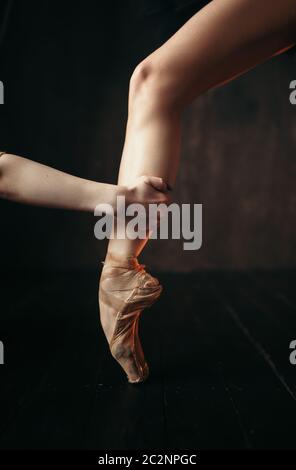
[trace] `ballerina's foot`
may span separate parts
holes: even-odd
[[[104,265],[100,281],[99,292],[100,316],[102,326],[109,344],[110,350],[112,355],[124,370],[130,383],[136,383],[143,382],[148,376],[149,372],[149,368],[144,356],[138,332],[139,321],[141,313],[145,308],[149,308],[160,296],[162,288],[157,279],[146,272],[143,265],[139,264],[135,257],[129,257],[122,260],[108,254],[107,260]]]

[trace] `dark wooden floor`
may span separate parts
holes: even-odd
[[[140,386],[128,385],[120,369],[111,359],[102,333],[98,326],[96,293],[97,275],[89,273],[23,275],[17,278],[4,274],[1,280],[0,340],[5,344],[5,365],[0,367],[0,448],[150,449],[177,449],[296,448],[296,367],[289,363],[290,343],[296,336],[296,309],[295,272],[279,272],[275,273],[201,273],[189,275],[160,275],[166,289],[159,303],[143,316],[141,327],[144,346],[151,368],[150,381]]]

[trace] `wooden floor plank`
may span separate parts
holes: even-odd
[[[290,313],[290,319],[293,321],[296,317],[295,313],[296,311],[296,291],[295,287],[296,279],[296,273],[289,271],[272,272],[260,271],[256,271],[249,274],[255,283],[256,282],[259,288],[264,291],[278,304],[284,305],[284,306],[289,308],[284,310]]]
[[[5,434],[2,438],[1,445],[9,448],[13,447],[22,448],[63,448],[76,447],[81,441],[81,433],[84,427],[82,422],[85,418],[85,410],[90,408],[90,395],[91,368],[94,358],[98,356],[92,345],[97,343],[97,337],[92,343],[89,339],[89,325],[92,325],[88,313],[87,303],[79,302],[79,298],[84,299],[78,288],[73,290],[73,280],[69,283],[66,278],[61,278],[59,284],[61,291],[52,293],[52,297],[46,301],[46,308],[40,304],[32,304],[33,312],[36,318],[40,319],[35,326],[34,334],[38,337],[38,343],[31,337],[32,356],[29,363],[25,365],[23,373],[27,375],[33,372],[37,375],[35,384],[29,383],[29,389],[22,397],[12,422],[5,430]],[[22,374],[18,374],[19,384],[23,378]],[[83,285],[77,281],[83,291]],[[90,359],[90,366],[86,360]],[[44,316],[41,320],[40,313]]]
[[[243,284],[242,276],[236,285],[237,276],[230,276],[227,280],[223,279],[215,280],[215,290],[222,294],[221,302],[224,302],[225,311],[231,319],[233,324],[231,329],[231,322],[227,321],[228,327],[225,333],[236,326],[241,335],[236,334],[236,353],[237,367],[242,366],[242,375],[239,382],[231,370],[227,372],[227,379],[238,408],[248,430],[250,439],[254,448],[295,448],[295,439],[293,429],[296,418],[296,403],[291,389],[282,370],[278,370],[268,352],[265,345],[266,338],[271,337],[275,338],[281,336],[281,332],[271,331],[266,335],[263,327],[273,330],[272,321],[263,321],[262,312],[254,307],[254,303],[249,299],[254,299],[254,292],[249,291],[249,296],[241,296],[241,289]],[[253,353],[248,355],[241,350],[241,345],[247,340],[257,355],[257,360]]]
[[[165,381],[164,389],[167,430],[167,447],[179,449],[186,448],[194,449],[225,448],[246,448],[246,442],[236,413],[217,366],[219,357],[208,338],[212,334],[211,329],[204,330],[201,324],[204,315],[207,315],[208,293],[200,276],[169,276],[166,281],[167,289],[167,298],[163,300],[163,319],[162,324],[163,338]]]
[[[1,414],[0,437],[0,448],[169,449],[185,449],[295,448],[294,425],[296,420],[295,381],[295,368],[289,362],[288,340],[292,338],[296,325],[293,302],[292,275],[277,274],[256,275],[244,273],[204,273],[159,275],[166,288],[159,302],[143,315],[140,326],[145,352],[151,368],[151,375],[148,383],[138,386],[129,385],[122,371],[111,357],[98,318],[96,273],[67,273],[54,276],[50,275],[15,279],[13,284],[6,278],[0,322],[0,339],[7,338],[7,364],[0,367],[0,410]]]
[[[228,296],[238,313],[237,320],[242,322],[249,333],[266,359],[289,391],[292,396],[296,397],[296,385],[295,370],[291,365],[289,361],[290,350],[289,347],[291,340],[296,339],[296,313],[291,306],[273,298],[271,294],[254,282],[252,277],[247,274],[234,276],[228,285],[228,287],[224,286]]]
[[[46,373],[46,369],[51,362],[50,349],[42,339],[42,332],[46,331],[46,335],[53,333],[52,322],[47,326],[47,317],[50,313],[47,303],[41,304],[39,298],[43,299],[47,296],[58,296],[58,288],[56,283],[52,281],[50,289],[45,285],[33,279],[26,280],[22,279],[14,279],[14,291],[22,295],[7,298],[2,304],[3,309],[0,318],[0,326],[1,336],[5,344],[5,365],[0,368],[0,406],[1,418],[0,433],[6,432],[9,425],[25,402],[31,395],[33,390],[39,387]],[[24,291],[23,286],[28,290]]]

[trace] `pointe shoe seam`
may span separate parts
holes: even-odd
[[[121,319],[124,313],[124,310],[128,307],[129,303],[128,302],[129,298],[133,295],[133,291],[130,296],[126,299],[125,304],[121,310],[119,310],[115,318],[115,325],[112,337],[110,343],[110,347],[113,340],[116,335],[116,328],[117,330],[119,320]]]
[[[122,319],[126,309],[132,304],[132,300],[133,300],[136,294],[136,290],[140,288],[134,288],[130,295],[127,299],[123,301],[125,304],[122,309],[119,310],[116,315],[115,320],[115,324],[114,329],[111,340],[109,345],[111,349],[111,344],[114,343],[116,335],[117,335],[118,322]],[[139,314],[137,315],[139,316],[141,315],[144,309],[149,308],[152,306],[159,297],[162,291],[162,285],[157,285],[159,294],[156,298],[151,301],[150,305],[146,305],[145,307],[141,309]],[[132,314],[133,312],[134,311],[129,312]],[[136,309],[135,312],[137,311]]]

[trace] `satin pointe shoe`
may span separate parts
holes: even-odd
[[[146,308],[149,308],[159,297],[162,291],[162,287],[157,280],[145,271],[145,266],[138,263],[137,258],[131,257],[124,259],[118,259],[108,254],[108,260],[104,264],[100,280],[99,295],[100,314],[102,326],[109,344],[110,350],[112,355],[124,370],[130,383],[136,383],[143,382],[149,376],[149,368],[144,356],[138,333],[138,327],[141,312]]]

